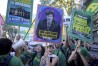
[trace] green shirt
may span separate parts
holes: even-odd
[[[33,55],[33,51],[31,54],[26,51],[24,51],[21,55],[20,57],[23,63],[24,64],[28,63],[26,62],[31,59]]]
[[[10,66],[24,66],[20,59],[15,56],[13,56],[10,61]],[[4,55],[0,56],[0,57],[3,62],[4,59],[4,57],[5,59],[7,55]]]
[[[41,58],[41,54],[37,53],[37,55],[35,57],[31,66],[39,66],[40,64]]]
[[[59,63],[58,63],[58,66],[67,66],[67,63],[66,63],[66,58],[64,55],[61,51],[60,49],[56,49],[54,50],[54,54],[56,54],[59,57]],[[67,49],[65,47],[62,47],[63,50],[64,50],[64,52],[66,52],[65,50]],[[65,54],[66,54],[66,53]]]
[[[81,54],[87,59],[91,58],[90,57],[90,54],[88,50],[84,47],[81,47]]]

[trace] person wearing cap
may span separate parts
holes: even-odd
[[[37,27],[36,32],[37,37],[43,39],[48,39],[57,40],[59,38],[60,32],[61,31],[60,24],[54,20],[54,18],[55,16],[53,11],[51,10],[47,10],[46,13],[46,19],[42,20],[39,20]],[[54,34],[55,36],[56,37],[51,37],[53,36],[49,34]]]
[[[12,48],[12,41],[7,38],[0,38],[0,60],[4,61],[4,59],[8,58],[6,57],[11,57],[9,64],[9,66],[24,66],[20,59],[19,58],[15,56],[11,56],[9,55]]]

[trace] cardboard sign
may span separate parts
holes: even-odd
[[[92,42],[93,42],[93,35],[92,26],[93,28],[92,21],[92,15],[88,14],[85,13],[74,9],[72,15],[71,22],[69,30],[70,36],[71,36],[75,38],[77,38],[83,41]]]
[[[31,0],[8,0],[8,4],[6,18],[6,23],[9,25],[21,26],[26,27],[30,27],[31,25],[32,19],[32,15],[33,1]]]
[[[63,10],[59,8],[56,8],[42,5],[38,5],[37,15],[35,29],[35,35],[34,40],[37,41],[47,42],[60,43],[61,42],[62,30],[62,24],[63,26],[62,22]]]

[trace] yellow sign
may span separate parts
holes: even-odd
[[[31,4],[31,0],[15,0],[15,2],[19,2],[25,4]]]
[[[73,23],[74,21],[73,25],[73,29],[75,29],[75,30],[83,33],[90,34],[90,30],[91,32],[90,28],[87,23],[87,18],[85,17],[80,16],[80,15],[75,14],[74,19]]]
[[[98,10],[98,3],[93,3],[89,5],[86,11],[90,12],[95,14]]]
[[[57,39],[58,32],[57,34],[57,32],[47,31],[43,30],[39,30],[39,36],[42,37],[48,37],[53,39]]]

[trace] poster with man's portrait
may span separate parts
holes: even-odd
[[[70,28],[69,32],[70,36],[81,40],[83,41],[90,42],[90,43],[93,42],[93,34],[92,27],[93,29],[92,19],[92,15],[91,15],[87,13],[82,12],[78,10],[76,10],[74,9],[72,13],[71,23],[70,24]]]
[[[37,41],[45,42],[60,43],[61,42],[62,32],[62,24],[63,26],[62,22],[63,14],[63,10],[59,8],[49,7],[51,6],[38,5],[37,13],[36,22],[35,29],[34,40]]]
[[[26,27],[30,27],[32,23],[32,13],[33,5],[33,1],[31,0],[8,0],[7,12],[6,17],[6,24],[10,25],[21,26]]]

